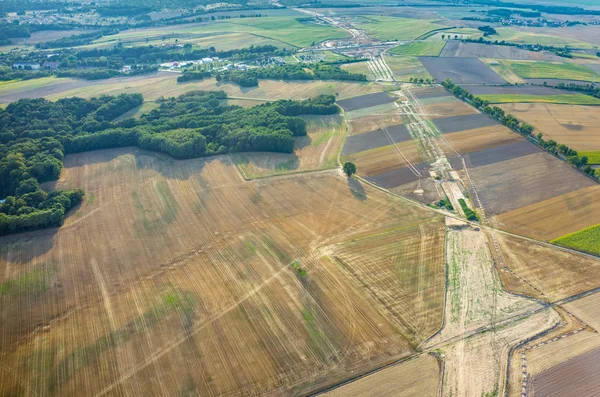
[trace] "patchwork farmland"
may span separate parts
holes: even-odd
[[[543,0],[513,8],[462,0],[453,3],[425,0],[406,7],[390,1],[241,4],[161,0],[113,8],[121,1],[107,0],[93,8],[76,3],[64,10],[48,10],[44,0],[0,4],[0,213],[0,270],[0,396],[328,396],[535,397],[557,395],[595,395],[600,393],[600,185],[599,62],[597,9],[582,3],[566,7]],[[469,91],[447,89],[446,78]],[[29,220],[45,227],[31,232]],[[164,150],[181,160],[147,150]]]
[[[60,230],[3,238],[0,259],[3,274],[9,275],[2,285],[2,393],[33,389],[57,395],[69,394],[74,390],[103,395],[118,392],[154,394],[156,385],[139,381],[152,373],[157,385],[175,390],[183,385],[206,394],[301,390],[307,392],[334,382],[348,370],[362,371],[408,354],[440,326],[444,292],[443,225],[440,217],[357,182],[350,185],[336,173],[244,183],[232,162],[225,158],[179,161],[139,150],[117,149],[69,156],[57,187],[84,186],[88,199]],[[235,268],[225,265],[232,260],[237,264]],[[387,271],[387,278],[373,277]],[[266,345],[258,341],[267,339],[274,341]],[[32,313],[27,317],[18,316],[20,312]]]

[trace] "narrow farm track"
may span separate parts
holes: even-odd
[[[133,394],[154,395],[177,389],[187,382],[202,395],[261,393],[270,390],[285,391],[302,383],[305,393],[335,381],[349,371],[361,371],[412,353],[413,345],[438,328],[443,294],[443,259],[434,247],[440,247],[441,217],[357,182],[348,181],[335,170],[245,181],[227,157],[204,160],[174,161],[166,157],[137,150],[123,149],[88,153],[67,158],[64,177],[57,186],[83,185],[90,198],[55,233],[36,233],[5,238],[7,248],[0,253],[0,272],[12,279],[39,272],[54,280],[36,295],[24,296],[17,289],[1,302],[2,359],[20,378],[5,376],[0,384],[1,391],[23,391],[25,383],[44,394],[63,395],[75,390],[94,395]],[[366,269],[390,267],[385,258],[391,254],[395,261],[408,262],[406,284],[396,285],[391,271],[389,280],[354,276],[371,274]],[[350,248],[372,253],[352,263],[352,269],[341,268],[334,257],[344,257]],[[391,239],[378,239],[380,232],[392,236],[402,232],[412,243],[400,251]],[[59,345],[65,347],[50,361],[29,358]],[[30,312],[34,321],[14,324],[16,311]],[[423,263],[431,267],[434,277],[418,276]],[[156,376],[155,388],[142,380]],[[409,276],[421,280],[415,289]],[[419,289],[429,282],[427,295]],[[426,229],[413,226],[426,222]],[[425,314],[417,309],[425,307],[430,311]],[[399,294],[403,299],[390,305]],[[298,265],[307,272],[299,275]]]

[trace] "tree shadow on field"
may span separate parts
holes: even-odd
[[[37,257],[45,254],[53,248],[54,237],[61,228],[56,227],[9,235],[0,237],[0,271],[3,271],[2,261],[13,264],[27,264]]]
[[[155,172],[170,180],[187,180],[194,176],[199,176],[207,164],[213,161],[222,161],[226,155],[193,158],[191,159],[176,159],[166,154],[140,149],[134,152],[136,168],[150,170]]]
[[[349,186],[350,191],[354,197],[360,201],[365,201],[367,198],[367,194],[361,182],[358,180],[354,178],[347,178],[348,188]]]

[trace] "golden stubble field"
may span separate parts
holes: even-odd
[[[600,150],[600,114],[598,107],[578,105],[538,104],[515,103],[502,105],[500,107],[517,118],[530,124],[535,127],[535,134],[542,133],[545,140],[552,139],[573,149],[580,151],[595,151]]]
[[[92,395],[245,395],[271,392],[276,395],[301,395],[411,353],[416,346],[441,326],[444,294],[443,220],[438,216],[355,181],[348,182],[338,171],[244,182],[229,157],[180,161],[136,149],[126,148],[67,156],[58,188],[83,187],[86,191],[85,203],[59,228],[0,239],[0,395]]]

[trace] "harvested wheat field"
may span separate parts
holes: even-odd
[[[502,105],[500,107],[517,118],[534,126],[536,133],[542,133],[546,140],[551,139],[579,151],[600,151],[600,111],[596,106],[545,104],[535,104],[515,103]]]
[[[357,233],[341,242],[325,249],[338,264],[349,273],[362,285],[367,286],[369,292],[377,303],[377,307],[393,316],[403,327],[404,335],[415,347],[439,329],[442,323],[441,315],[443,303],[445,273],[443,269],[443,250],[444,232],[443,217],[436,215],[427,221],[423,220],[410,224],[387,226],[361,233]]]
[[[459,153],[463,154],[492,148],[498,146],[516,142],[523,141],[523,138],[506,127],[502,125],[493,126],[471,129],[463,131],[446,134],[440,140],[440,146],[446,154],[453,154],[455,149]],[[444,143],[449,143],[451,147]]]
[[[179,161],[141,150],[124,148],[67,156],[61,178],[55,185],[60,188],[84,187],[86,194],[85,203],[67,218],[64,227],[7,237],[0,239],[1,312],[1,395],[157,395],[168,394],[232,395],[259,394],[268,391],[279,395],[304,394],[404,356],[441,325],[444,287],[443,224],[438,216],[354,181],[351,185],[336,172],[245,182],[227,157]],[[389,282],[379,275],[386,270]]]
[[[296,172],[332,168],[337,165],[336,160],[344,139],[344,123],[339,115],[333,116],[306,116],[302,117],[307,121],[307,136],[295,138],[294,152],[290,154],[278,153],[238,153],[232,154],[232,159],[246,178],[254,178]]]
[[[372,176],[395,170],[403,167],[407,167],[407,161],[414,164],[422,162],[422,151],[414,140],[398,143],[352,154],[342,157],[342,162],[350,161],[356,164],[358,174],[362,176]]]
[[[575,315],[595,330],[600,332],[600,293],[596,293],[585,297],[566,304],[564,306],[567,310]]]
[[[500,269],[499,274],[506,290],[535,297],[546,301],[553,302],[600,287],[600,259],[559,248],[546,244],[502,233],[496,233],[499,248],[501,256],[502,266],[509,269]]]
[[[600,223],[600,203],[597,198],[600,193],[600,186],[594,185],[589,187],[576,190],[507,212],[492,218],[493,223],[498,227],[511,232],[545,241],[549,241],[562,236],[582,229]]]
[[[327,397],[352,397],[356,396],[371,397],[393,397],[412,397],[416,396],[427,397],[433,397],[437,396],[440,379],[439,365],[437,359],[430,355],[425,354],[413,359],[390,367],[321,395]]]

